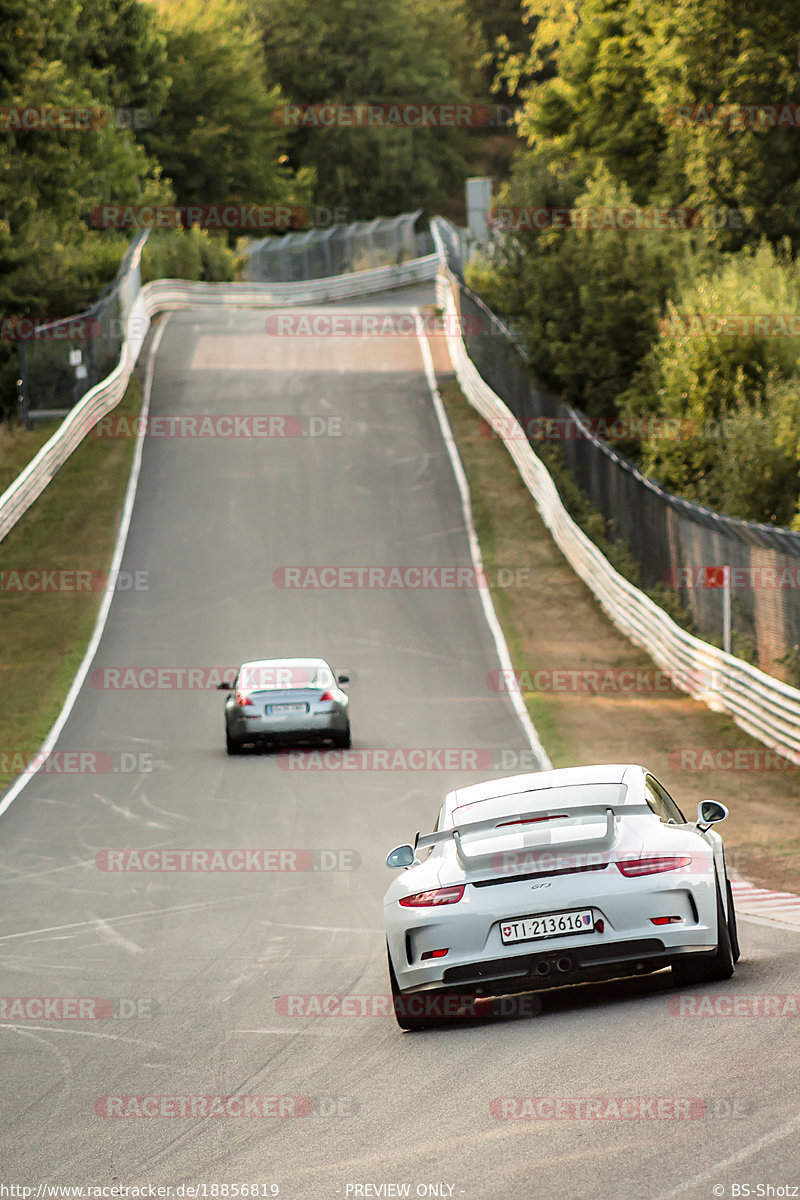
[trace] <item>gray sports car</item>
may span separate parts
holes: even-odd
[[[217,689],[230,691],[225,707],[226,750],[229,755],[239,754],[245,745],[269,742],[316,741],[330,740],[338,747],[347,748],[351,743],[348,696],[337,685],[350,682],[347,675],[336,676],[324,659],[293,658],[252,661],[241,666],[233,683],[221,682]]]

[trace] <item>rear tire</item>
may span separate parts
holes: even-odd
[[[388,965],[394,1012],[397,1022],[401,1029],[408,1031],[420,1030],[426,1028],[428,1023],[424,1019],[408,1014],[405,998],[399,988],[387,944]]]
[[[475,1010],[476,996],[469,994],[461,996],[457,1005],[451,1003],[456,999],[452,992],[432,990],[408,994],[404,994],[399,988],[387,944],[387,952],[390,981],[395,1017],[401,1029],[409,1031],[447,1027],[460,1018],[475,1020],[478,1016]]]
[[[228,730],[226,728],[226,750],[228,755],[232,756],[241,754],[241,744],[230,737]]]
[[[339,733],[334,736],[334,744],[337,748],[348,749],[351,747],[351,732],[349,722],[344,733]]]
[[[728,906],[728,927],[732,953],[733,962],[736,963],[740,960],[740,948],[739,944],[737,922],[730,881],[726,879],[726,886]]]
[[[719,981],[729,979],[734,973],[734,954],[728,925],[722,905],[718,882],[716,889],[717,907],[717,950],[709,955],[686,955],[686,960],[672,965],[672,971],[675,978],[680,982],[689,984]]]

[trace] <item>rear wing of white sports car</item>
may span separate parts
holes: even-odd
[[[556,850],[560,853],[581,850],[599,851],[611,848],[616,838],[618,817],[627,816],[657,816],[646,803],[617,805],[600,804],[571,807],[571,811],[565,811],[566,806],[547,812],[539,810],[495,817],[474,822],[463,822],[451,828],[416,837],[414,850],[431,847],[452,839],[455,843],[457,856],[463,867],[474,866],[492,856],[484,851],[479,854],[468,854],[464,848],[462,838],[485,835],[480,840],[490,839],[494,835],[507,836],[511,832],[523,832],[521,850]],[[605,820],[605,827],[602,833],[556,842],[542,836],[557,828],[581,818],[588,818],[587,823],[596,826]],[[535,827],[519,830],[526,825]]]

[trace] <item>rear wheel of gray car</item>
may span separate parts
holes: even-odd
[[[231,738],[229,733],[226,728],[226,750],[228,755],[239,755],[241,752],[241,747],[240,743]]]
[[[716,890],[717,904],[717,948],[713,953],[700,955],[694,954],[686,955],[685,960],[672,965],[672,973],[678,981],[689,984],[711,982],[730,978],[734,972],[734,954],[728,924],[725,917],[718,883]]]

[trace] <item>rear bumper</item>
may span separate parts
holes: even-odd
[[[346,714],[336,711],[328,713],[319,713],[295,714],[279,717],[238,718],[229,723],[230,736],[241,742],[260,741],[293,741],[315,738],[333,737],[345,733],[348,726],[348,718]]]
[[[466,987],[480,995],[493,996],[563,986],[571,983],[588,982],[644,974],[663,969],[689,954],[714,952],[714,944],[669,949],[660,938],[638,938],[603,946],[595,944],[561,950],[553,948],[535,953],[456,966],[443,971],[440,980],[403,989],[409,993],[447,989],[462,990]]]
[[[570,982],[644,973],[664,968],[688,954],[713,952],[717,944],[715,884],[710,874],[689,884],[678,875],[670,880],[607,878],[604,894],[599,897],[589,876],[569,877],[570,894],[562,899],[564,911],[588,908],[606,924],[604,930],[559,935],[512,944],[502,944],[499,925],[504,916],[488,888],[469,888],[460,904],[439,909],[405,908],[390,900],[385,907],[388,940],[399,987],[405,992],[462,986],[481,986],[485,994],[544,987]],[[507,912],[523,914],[536,909],[525,889],[519,907],[508,905]],[[674,914],[682,918],[679,923],[657,926],[650,922],[650,915]],[[447,947],[446,957],[426,958],[424,954]],[[558,911],[557,902],[547,901],[553,911]],[[498,889],[505,904],[507,889]]]

